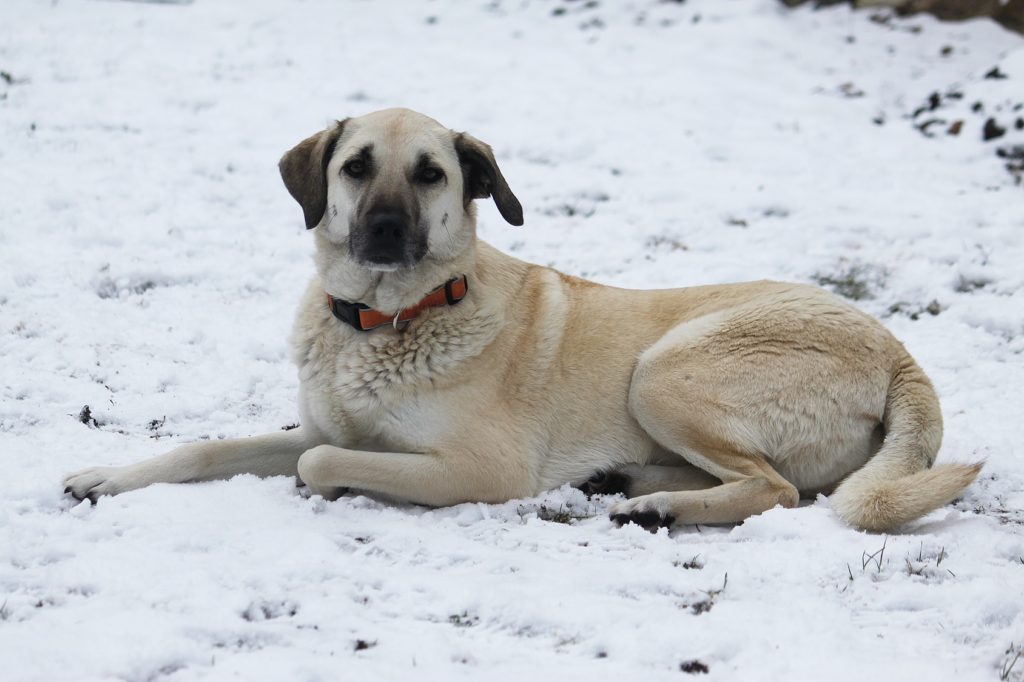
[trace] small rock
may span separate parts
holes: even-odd
[[[1024,161],[1024,145],[1015,145],[1013,146],[997,148],[996,152],[997,156],[1004,159],[1020,161]]]
[[[1007,79],[1008,77],[1005,73],[1001,72],[998,66],[995,66],[989,71],[984,74],[984,79],[991,79],[998,80]]]
[[[707,674],[709,671],[709,666],[701,661],[699,660],[690,660],[692,661],[687,661],[680,664],[680,671],[691,674]]]
[[[98,422],[92,415],[90,405],[84,405],[78,416],[78,420],[85,425],[93,427],[98,427]]]
[[[840,85],[839,88],[840,92],[847,98],[857,98],[862,97],[865,95],[864,91],[859,88],[852,82],[847,82]]]
[[[1001,137],[1006,133],[1006,129],[998,124],[994,118],[989,118],[986,122],[983,129],[983,140],[987,141]]]

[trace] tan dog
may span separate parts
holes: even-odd
[[[240,474],[297,475],[315,491],[329,497],[348,487],[428,505],[506,501],[572,482],[596,493],[620,487],[630,498],[611,507],[612,520],[652,526],[737,522],[778,505],[793,507],[802,495],[833,491],[832,507],[849,524],[872,530],[891,530],[950,501],[976,477],[981,465],[949,465],[931,468],[941,441],[941,416],[934,388],[900,343],[880,323],[816,287],[767,281],[676,290],[632,291],[602,286],[508,257],[476,239],[473,199],[491,196],[505,220],[522,225],[522,210],[486,145],[412,111],[396,109],[345,120],[303,141],[284,156],[279,167],[286,186],[315,230],[317,272],[301,303],[291,345],[299,368],[301,428],[252,438],[189,444],[137,465],[83,470],[66,478],[67,492],[90,500],[156,483],[210,480]]]

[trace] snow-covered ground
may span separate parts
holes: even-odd
[[[0,9],[0,672],[2,680],[486,680],[679,679],[691,674],[726,680],[971,680],[1024,679],[1024,657],[1006,673],[1024,636],[1024,196],[994,149],[1024,143],[1013,109],[1024,97],[1024,40],[989,23],[941,24],[928,18],[884,19],[843,8],[788,11],[772,0],[383,2],[315,0],[151,4],[87,0],[3,0]],[[311,270],[311,239],[277,175],[279,154],[332,119],[398,104],[417,109],[490,142],[526,211],[526,226],[512,229],[481,203],[482,238],[518,256],[619,286],[658,287],[769,278],[824,282],[886,321],[931,375],[943,400],[946,434],[941,459],[989,462],[962,500],[885,539],[841,526],[823,499],[798,510],[775,509],[734,528],[617,529],[605,518],[609,500],[588,501],[568,487],[531,500],[433,510],[352,496],[327,504],[282,478],[152,487],[88,505],[62,496],[62,476],[86,465],[132,462],[193,439],[233,437],[278,429],[297,420],[286,340],[299,293]],[[983,111],[1000,118],[1003,137],[982,142]]]

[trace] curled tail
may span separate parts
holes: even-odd
[[[876,532],[891,531],[951,501],[976,478],[983,464],[945,464],[932,468],[942,438],[942,419],[937,396],[929,380],[909,355],[905,355],[890,384],[883,421],[886,435],[882,447],[862,468],[854,472],[841,483],[830,497],[831,506],[845,522],[853,526]]]

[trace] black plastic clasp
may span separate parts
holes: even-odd
[[[359,331],[369,331],[362,327],[359,311],[370,308],[364,304],[358,303],[352,303],[341,300],[332,298],[331,303],[331,310],[335,317]]]

